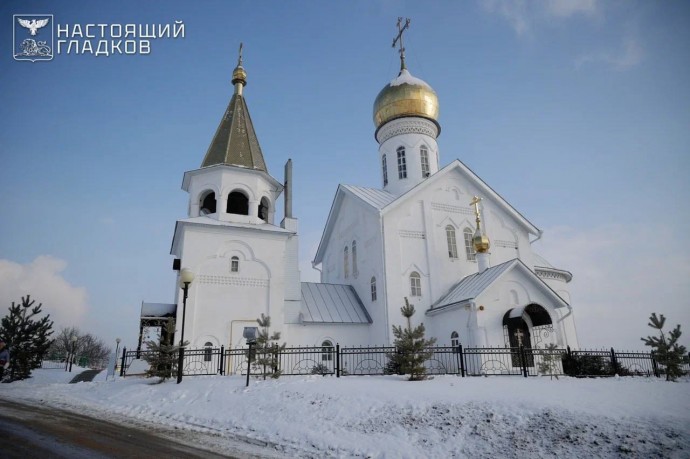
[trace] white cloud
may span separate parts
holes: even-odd
[[[54,331],[64,326],[82,326],[89,308],[86,288],[72,286],[61,274],[68,265],[65,261],[51,256],[43,255],[26,264],[21,264],[5,259],[0,259],[0,317],[5,316],[12,302],[21,302],[22,297],[30,294],[32,299],[36,299],[36,304],[43,303],[42,311],[49,314],[54,322]]]
[[[599,13],[598,0],[480,0],[485,11],[502,16],[508,21],[518,36],[522,36],[531,32],[536,25],[566,19],[576,15],[595,16]]]
[[[644,56],[644,51],[641,45],[634,38],[627,38],[618,51],[603,51],[592,53],[588,53],[581,55],[575,59],[575,64],[576,68],[580,68],[584,65],[589,64],[603,63],[617,70],[626,70],[639,64],[642,60]]]
[[[641,337],[652,334],[653,330],[646,325],[652,312],[665,314],[669,328],[679,323],[685,332],[681,339],[686,346],[690,343],[690,311],[687,304],[690,293],[690,255],[687,241],[683,241],[667,228],[636,227],[617,225],[607,225],[580,231],[565,227],[558,227],[547,230],[543,239],[535,245],[535,249],[557,267],[571,271],[574,276],[571,286],[572,301],[580,343],[584,347],[614,347],[618,349],[644,349]]]

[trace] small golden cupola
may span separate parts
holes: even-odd
[[[437,126],[440,134],[440,127],[438,123],[439,107],[438,98],[434,90],[424,81],[415,77],[408,71],[405,61],[405,49],[402,42],[405,29],[409,28],[410,21],[408,18],[402,26],[402,18],[398,18],[398,25],[399,33],[393,43],[394,48],[399,43],[400,62],[400,71],[397,77],[381,90],[375,100],[373,111],[373,119],[377,130],[389,121],[404,117],[420,117],[430,120]]]
[[[475,252],[479,254],[483,254],[488,253],[490,246],[490,241],[488,237],[481,230],[481,219],[479,207],[479,203],[482,199],[474,195],[472,202],[469,205],[473,205],[475,209],[476,223],[476,229],[472,241]]]

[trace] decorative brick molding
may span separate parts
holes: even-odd
[[[405,134],[421,134],[429,136],[436,139],[438,135],[438,130],[435,124],[422,118],[410,117],[405,117],[389,122],[381,128],[377,134],[377,141],[381,144],[395,136]]]
[[[229,276],[199,275],[196,281],[202,284],[221,285],[246,286],[249,287],[260,287],[265,288],[269,286],[269,281],[265,279],[248,278]]]

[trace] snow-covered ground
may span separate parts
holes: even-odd
[[[265,453],[295,457],[429,458],[452,457],[661,457],[690,458],[690,382],[669,383],[655,378],[562,379],[508,377],[466,378],[443,376],[420,382],[409,382],[400,377],[284,377],[277,380],[252,380],[247,389],[243,377],[187,377],[179,386],[173,381],[151,385],[152,380],[133,377],[106,381],[104,372],[91,383],[66,384],[65,372],[57,370],[37,370],[31,380],[1,385],[0,396],[68,409],[118,422],[130,419],[139,425],[154,424],[206,433],[216,438],[214,446],[222,450],[224,438],[244,439],[269,445]]]

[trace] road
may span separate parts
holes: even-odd
[[[181,458],[227,458],[232,456],[221,455],[183,444],[174,440],[154,435],[148,432],[60,410],[21,404],[2,399],[0,405],[0,458],[17,458],[24,459],[37,457],[49,459],[56,458],[146,458],[154,457]]]

